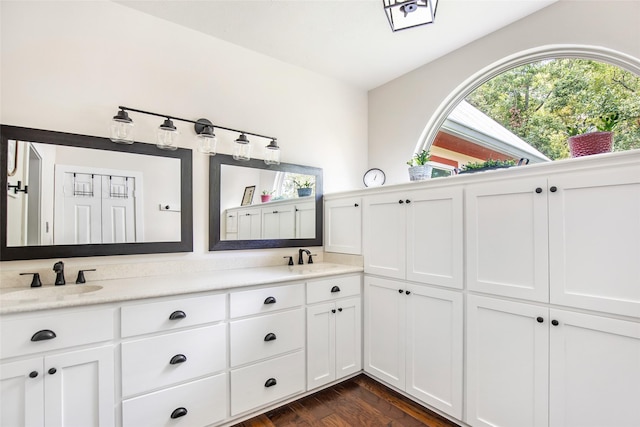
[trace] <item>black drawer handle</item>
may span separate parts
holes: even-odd
[[[276,303],[276,299],[274,297],[270,296],[264,300],[264,304],[272,304]]]
[[[340,290],[339,286],[333,286],[330,291],[331,293],[335,293],[340,292]]]
[[[50,368],[48,371],[48,372],[50,375],[54,375],[57,371],[57,369],[55,368]]]
[[[33,342],[49,340],[56,338],[56,334],[53,331],[49,330],[41,330],[37,332],[31,337],[31,341]]]
[[[173,419],[176,419],[184,416],[188,413],[187,409],[183,407],[179,407],[172,412],[170,417]]]
[[[334,309],[331,310],[332,313],[336,313],[336,310]]]
[[[171,315],[169,317],[170,320],[174,320],[183,319],[187,317],[185,312],[180,310],[178,310],[171,313]]]
[[[404,290],[403,289],[399,289],[398,291],[400,294],[404,293]]]
[[[555,186],[551,186],[550,189],[551,192],[555,192],[557,191],[557,187]]]
[[[407,290],[405,292],[406,296],[407,295],[411,294],[411,291]]]
[[[271,387],[276,385],[277,383],[276,379],[274,378],[269,378],[265,383],[265,387]]]
[[[181,354],[177,354],[171,358],[170,363],[172,365],[180,364],[185,362],[187,361],[187,357],[185,355]]]
[[[539,317],[536,318],[536,320],[538,323],[542,323],[544,322],[544,318],[539,316]]]
[[[343,308],[338,308],[338,311],[341,312],[343,311]]]
[[[559,324],[559,322],[558,321],[554,319],[555,320],[551,320],[553,321],[551,322],[553,326],[558,326]]]
[[[276,340],[277,337],[276,336],[274,333],[269,333],[264,337],[264,341],[269,342],[267,341],[272,341]]]
[[[30,371],[29,377],[31,378],[35,378],[40,374],[36,371],[32,371],[31,373]]]

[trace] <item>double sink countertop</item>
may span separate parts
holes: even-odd
[[[259,285],[303,281],[330,276],[363,272],[363,266],[346,265],[333,263],[318,263],[301,265],[261,267],[174,274],[174,275],[152,276],[94,281],[89,281],[84,284],[69,283],[63,286],[45,285],[39,288],[22,287],[0,288],[0,314],[6,314],[99,304],[119,302],[123,301],[237,288]]]

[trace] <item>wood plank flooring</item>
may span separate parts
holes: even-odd
[[[370,427],[386,426],[401,427],[416,427],[420,426],[437,427],[458,427],[456,425],[364,375],[360,375],[336,385],[240,423],[232,427],[282,427],[287,426]]]

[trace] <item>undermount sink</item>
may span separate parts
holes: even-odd
[[[289,267],[291,271],[296,272],[300,274],[305,274],[317,272],[321,272],[327,270],[337,268],[337,264],[325,263],[319,263],[315,264],[294,265]]]
[[[36,300],[53,299],[61,297],[69,297],[78,296],[101,290],[104,287],[97,285],[66,285],[64,286],[52,286],[37,288],[33,288],[18,290],[11,290],[3,293],[1,298],[4,300],[18,301],[19,300]]]

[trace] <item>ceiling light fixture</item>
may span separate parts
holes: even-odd
[[[438,2],[438,0],[383,0],[384,11],[387,16],[391,28],[394,32],[419,26],[433,23],[435,19]]]
[[[232,132],[241,133],[235,141],[233,158],[237,160],[251,160],[251,147],[247,135],[263,138],[272,141],[266,146],[264,160],[266,164],[280,164],[280,152],[275,137],[268,136],[239,130],[216,125],[204,118],[196,121],[127,107],[119,106],[119,112],[112,118],[110,138],[115,143],[130,144],[134,143],[133,134],[133,121],[129,116],[127,111],[140,113],[164,118],[164,121],[157,131],[157,147],[166,150],[176,150],[178,146],[179,131],[172,121],[180,121],[194,124],[195,132],[197,136],[197,150],[203,154],[212,155],[216,154],[217,139],[214,128]]]

